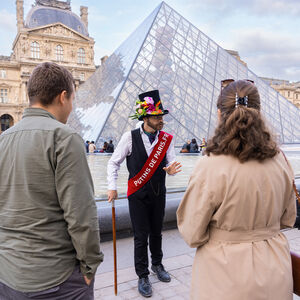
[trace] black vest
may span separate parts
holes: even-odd
[[[133,177],[142,169],[148,158],[148,157],[140,132],[140,128],[131,131],[132,141],[132,151],[131,155],[126,157],[127,166],[129,173],[129,180]],[[129,197],[133,196],[141,198],[148,196],[152,196],[165,195],[166,192],[165,183],[166,172],[162,168],[166,166],[166,154],[163,159],[153,175],[149,181],[141,188],[136,192]]]

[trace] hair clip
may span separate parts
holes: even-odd
[[[248,96],[241,97],[240,98],[236,92],[235,107],[235,109],[238,105],[242,105],[248,107]]]

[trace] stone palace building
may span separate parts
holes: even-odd
[[[284,80],[269,78],[262,77],[260,78],[264,80],[270,84],[270,86],[280,93],[283,96],[299,108],[300,108],[300,81],[296,82],[290,82],[286,80]]]
[[[70,1],[44,0],[37,0],[28,13],[24,21],[24,8],[23,0],[16,0],[17,34],[12,46],[12,54],[9,56],[0,55],[0,120],[1,122],[0,133],[10,127],[21,119],[24,108],[28,106],[28,100],[26,91],[26,87],[30,74],[36,65],[45,61],[50,61],[55,62],[69,69],[73,75],[75,79],[76,88],[93,74],[96,68],[94,62],[94,39],[89,36],[88,29],[88,8],[84,6],[80,6],[80,17],[71,11]]]

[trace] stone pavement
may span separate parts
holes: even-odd
[[[152,284],[153,291],[153,295],[151,299],[189,299],[189,282],[191,281],[191,277],[193,254],[188,254],[166,259],[164,261],[165,268],[170,272],[172,279],[170,283],[164,283],[159,281],[156,276],[152,275],[149,278]],[[95,299],[143,299],[137,291],[137,277],[133,267],[118,271],[118,297],[114,296],[113,276],[113,272],[96,275],[95,290]]]
[[[161,299],[170,299],[174,300],[185,299],[189,299],[189,288],[191,277],[193,259],[195,250],[188,247],[181,238],[177,229],[163,231],[163,246],[164,258],[163,262],[166,268],[170,273],[172,279],[170,283],[161,283],[152,273],[149,277],[153,288],[153,295],[150,299],[156,300]],[[95,280],[95,300],[125,299],[145,299],[137,292],[137,277],[134,270],[133,263],[133,238],[127,238],[125,239],[117,240],[118,256],[118,296],[114,296],[113,272],[112,242],[106,242],[101,244],[102,250],[105,256],[104,261],[99,268]],[[296,229],[293,229],[284,231],[289,241],[291,249],[300,254],[300,231]],[[300,297],[294,295],[294,300],[300,300]]]

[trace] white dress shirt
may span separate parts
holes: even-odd
[[[108,190],[117,190],[117,185],[118,171],[120,168],[120,166],[126,157],[127,156],[131,155],[132,149],[132,138],[131,131],[127,131],[129,132],[124,133],[113,154],[111,158],[108,163],[107,170]],[[151,144],[148,137],[144,132],[141,125],[140,128],[140,132],[148,157],[158,141],[159,132],[157,132],[154,142]],[[174,162],[176,158],[173,139],[172,139],[171,143],[166,153],[167,166]]]

